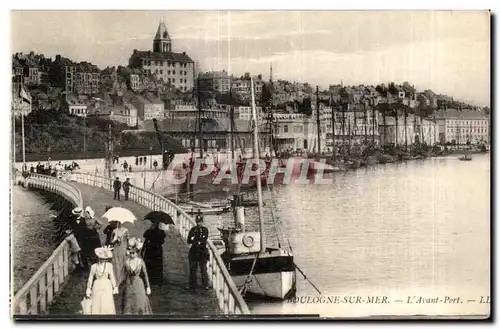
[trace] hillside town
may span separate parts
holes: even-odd
[[[406,148],[414,144],[440,145],[489,144],[491,137],[490,131],[489,108],[474,106],[430,90],[419,91],[409,82],[351,86],[344,85],[342,81],[323,89],[304,82],[296,82],[273,79],[272,64],[269,65],[269,79],[264,79],[262,74],[245,73],[242,77],[225,71],[201,72],[198,64],[185,52],[174,52],[174,43],[164,22],[160,21],[150,50],[131,49],[128,66],[108,67],[101,69],[89,62],[75,62],[58,54],[54,59],[35,53],[17,53],[12,56],[12,91],[14,116],[26,115],[33,111],[58,110],[82,118],[103,118],[126,125],[130,131],[154,131],[152,119],[159,121],[162,131],[176,138],[186,147],[199,147],[198,138],[200,127],[203,131],[204,149],[228,149],[231,144],[230,134],[241,134],[236,138],[238,147],[246,148],[251,144],[251,78],[254,82],[257,107],[262,125],[266,127],[262,133],[271,135],[274,151],[297,150],[312,152],[331,152],[335,146],[347,144],[351,147],[370,144],[376,146],[394,145]],[[21,84],[27,87],[30,98],[29,104],[21,100],[19,93]]]

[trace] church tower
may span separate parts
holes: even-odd
[[[155,37],[153,43],[153,52],[160,53],[172,52],[172,48],[171,39],[169,35],[165,24],[164,23],[163,18],[161,18]]]

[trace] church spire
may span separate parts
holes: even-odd
[[[164,18],[162,17],[161,17],[155,37],[153,41],[153,52],[159,52],[163,53],[172,51],[171,39],[166,26],[164,22]]]

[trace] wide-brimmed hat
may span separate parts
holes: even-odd
[[[140,251],[142,248],[144,243],[143,242],[140,238],[133,237],[128,240],[128,246],[127,248],[131,250]]]
[[[85,212],[88,213],[91,218],[94,218],[95,213],[91,207],[89,206],[88,205],[85,209]]]
[[[77,207],[72,210],[72,214],[77,215],[81,215],[83,211],[81,207]]]
[[[100,247],[95,249],[94,251],[96,255],[99,259],[109,259],[113,257],[112,252],[113,248],[111,248],[107,246],[103,247]]]

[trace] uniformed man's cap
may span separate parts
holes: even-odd
[[[203,222],[203,216],[201,215],[197,215],[195,221],[196,219],[196,223]]]

